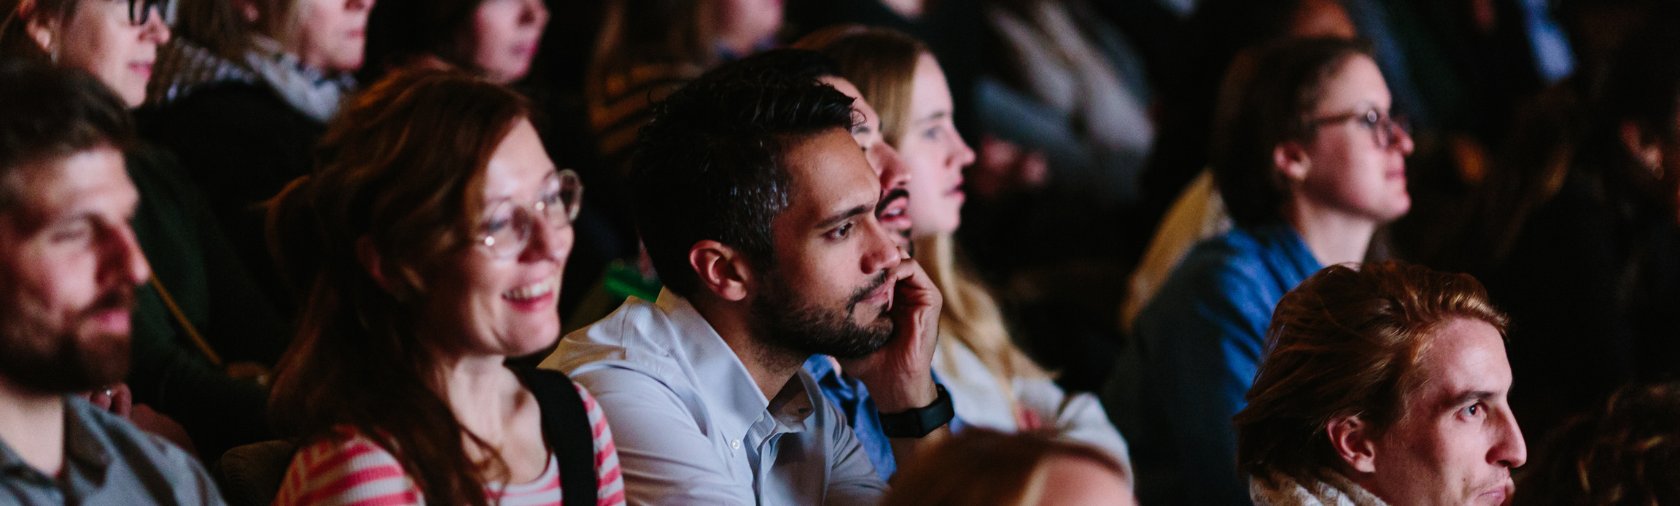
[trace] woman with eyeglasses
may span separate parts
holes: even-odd
[[[1134,436],[1140,468],[1151,466],[1167,474],[1139,477],[1140,499],[1192,504],[1247,503],[1248,486],[1237,474],[1232,416],[1240,410],[1260,360],[1274,305],[1287,292],[1323,266],[1363,261],[1375,230],[1409,211],[1405,157],[1414,149],[1411,137],[1391,115],[1392,97],[1365,44],[1342,38],[1289,39],[1250,50],[1238,58],[1227,75],[1215,123],[1210,168],[1236,228],[1196,245],[1135,320],[1135,332],[1141,352],[1140,429]]]
[[[44,58],[57,65],[86,71],[108,86],[132,108],[143,101],[160,45],[168,42],[171,33],[163,14],[167,9],[160,0],[0,0],[5,20],[0,23],[0,55],[7,57]]]
[[[623,488],[611,435],[595,400],[557,372],[509,369],[504,360],[546,349],[558,340],[557,289],[573,238],[572,228],[582,188],[573,172],[555,169],[529,120],[530,108],[521,96],[487,80],[455,71],[416,67],[396,70],[349,103],[322,140],[322,162],[310,178],[287,188],[276,209],[304,223],[286,228],[282,242],[314,260],[305,277],[312,280],[296,338],[278,370],[271,405],[276,424],[300,443],[275,504],[561,504],[622,504]]]

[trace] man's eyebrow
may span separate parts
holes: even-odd
[[[924,122],[941,120],[950,115],[950,111],[940,110],[941,111],[936,111],[924,117],[917,120],[919,122]]]
[[[1449,405],[1454,407],[1464,405],[1474,401],[1483,401],[1495,397],[1495,393],[1490,391],[1474,390],[1460,393],[1452,398]]]
[[[814,228],[825,229],[833,226],[841,222],[856,216],[866,214],[872,211],[874,205],[860,205],[848,209],[830,216],[819,222]]]

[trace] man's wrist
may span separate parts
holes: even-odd
[[[920,438],[949,423],[955,416],[953,404],[948,393],[943,386],[935,384],[935,398],[930,402],[920,407],[899,411],[880,410],[879,417],[883,433],[890,438]]]
[[[936,383],[930,375],[924,379],[903,382],[892,386],[896,388],[879,388],[866,382],[865,385],[868,389],[878,411],[885,412],[898,412],[925,407],[932,404],[937,400],[938,394]]]

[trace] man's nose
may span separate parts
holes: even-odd
[[[107,276],[114,276],[135,286],[147,282],[151,276],[149,264],[139,245],[132,229],[125,223],[111,229],[104,253],[104,268]]]
[[[874,216],[870,215],[862,223],[863,232],[868,235],[868,243],[863,259],[862,267],[865,273],[870,274],[887,271],[897,267],[902,260],[897,243],[893,238],[892,233],[883,226]]]
[[[1498,439],[1490,450],[1489,461],[1510,468],[1518,468],[1526,463],[1527,455],[1526,443],[1513,413],[1508,409],[1502,411]]]

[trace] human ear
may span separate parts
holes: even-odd
[[[1272,155],[1272,161],[1274,165],[1274,170],[1288,182],[1299,182],[1305,179],[1311,167],[1311,161],[1304,147],[1297,141],[1285,141],[1274,148]]]
[[[688,259],[691,267],[696,274],[700,285],[723,299],[730,301],[740,301],[746,299],[752,285],[753,275],[750,264],[742,253],[734,248],[714,240],[703,240],[696,243],[689,251]]]
[[[1373,439],[1374,434],[1369,425],[1360,419],[1358,415],[1348,415],[1335,418],[1326,424],[1326,432],[1333,451],[1349,468],[1360,473],[1375,473],[1375,445]]]
[[[36,16],[32,9],[28,12],[23,11],[21,6],[18,16],[28,19],[25,25],[25,30],[31,39],[35,41],[41,50],[55,57],[57,52],[55,45],[58,26],[57,20],[44,19],[40,16]]]

